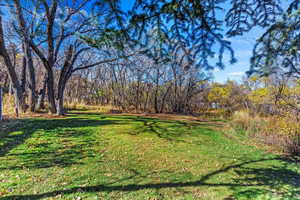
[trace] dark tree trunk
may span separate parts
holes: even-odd
[[[47,83],[48,99],[49,105],[49,109],[51,113],[56,113],[55,97],[54,86],[54,80],[53,67],[55,62],[54,47],[54,39],[53,32],[54,24],[58,2],[56,1],[52,1],[52,5],[50,9],[47,4],[45,0],[45,6],[47,7],[46,14],[47,24],[46,31],[47,35],[48,53],[47,58],[43,53],[34,43],[30,38],[22,12],[22,8],[20,2],[20,0],[14,0],[14,5],[16,9],[16,13],[21,30],[22,31],[25,43],[26,44],[30,45],[30,46],[42,61],[44,66],[47,71],[48,80]],[[35,97],[31,98],[34,102]],[[28,51],[30,51],[30,48],[28,48]]]
[[[46,74],[43,81],[43,87],[44,88],[40,89],[38,96],[37,104],[36,109],[39,110],[45,109],[45,98],[47,86],[48,79]]]
[[[158,102],[158,88],[156,88],[155,93],[154,101],[154,105],[155,113],[159,113]]]
[[[11,82],[15,97],[15,110],[18,117],[19,113],[24,111],[24,98],[21,85],[18,78],[17,74],[13,65],[11,61],[5,45],[2,23],[2,18],[0,15],[0,56],[2,56],[7,70],[9,75],[10,80]]]
[[[155,82],[156,87],[155,89],[154,104],[155,113],[159,113],[160,109],[159,111],[158,98],[159,82],[159,77],[160,75],[159,68],[157,68],[157,72],[156,77],[157,75]]]
[[[2,100],[3,102],[2,97],[2,88],[0,85],[0,121],[4,120],[3,119],[2,110],[3,110],[2,106],[3,106]]]
[[[26,59],[24,55],[22,62],[22,66],[21,81],[21,86],[23,94],[25,94],[26,88],[26,70],[27,72],[26,67],[27,69],[26,64]]]
[[[148,105],[149,93],[150,90],[147,85],[148,90],[147,88],[145,103],[144,101],[144,112],[148,111],[147,110]]]
[[[29,108],[31,112],[35,112],[36,106],[36,100],[37,102],[36,95],[36,87],[35,72],[33,64],[31,49],[29,44],[25,44],[25,48],[26,62],[28,70],[28,76],[29,96]]]
[[[64,72],[62,72],[60,80],[58,86],[57,101],[56,114],[60,116],[65,114],[64,109],[64,93],[66,85],[68,78],[69,77],[62,77],[63,73]]]
[[[55,99],[54,84],[54,79],[53,72],[52,68],[48,70],[47,75],[48,76],[47,87],[48,100],[49,106],[49,111],[53,114],[55,114],[57,112],[56,107]]]
[[[15,104],[15,112],[17,116],[18,117],[19,117],[19,113],[22,112],[26,111],[25,110],[25,106],[23,92],[21,87],[16,87],[18,88],[14,88]]]
[[[64,115],[64,93],[67,81],[68,81],[71,76],[72,72],[72,67],[74,63],[69,61],[72,59],[73,53],[73,47],[74,46],[70,45],[67,52],[66,53],[65,57],[65,61],[62,69],[60,75],[58,84],[57,97],[57,105],[56,114],[59,115]]]
[[[169,86],[168,87],[162,99],[161,110],[160,108],[160,113],[163,113],[165,108],[165,106],[166,98],[169,93],[169,91],[171,87],[171,85]]]

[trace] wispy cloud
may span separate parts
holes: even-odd
[[[245,72],[240,71],[238,72],[232,72],[228,73],[228,76],[241,76],[245,75]]]
[[[222,71],[218,68],[214,68],[213,71],[215,73]]]

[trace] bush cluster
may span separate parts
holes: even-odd
[[[282,151],[286,153],[295,154],[300,155],[300,125],[299,121],[296,117],[292,115],[287,113],[283,116],[273,116],[263,117],[256,115],[252,115],[247,111],[238,111],[233,114],[231,124],[233,128],[237,131],[241,132],[245,132],[248,136],[256,138],[265,143],[274,146],[278,148]]]

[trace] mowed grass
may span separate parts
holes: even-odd
[[[8,124],[6,128],[2,127],[0,137],[0,199],[103,199],[150,199],[155,200],[164,199],[300,199],[300,166],[274,155],[266,153],[253,146],[247,145],[248,139],[217,131],[218,124],[213,122],[195,122],[163,120],[138,116],[105,115],[93,113],[71,114],[65,118],[53,119],[40,118],[36,119],[24,119]]]

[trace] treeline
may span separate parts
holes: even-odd
[[[179,113],[195,114],[216,113],[225,117],[231,116],[235,111],[246,110],[253,114],[266,115],[276,115],[281,116],[288,112],[297,117],[300,112],[300,87],[298,78],[289,76],[281,72],[275,73],[267,77],[262,77],[255,75],[248,78],[244,77],[243,81],[238,83],[233,81],[228,81],[224,84],[218,83],[214,83],[211,78],[210,74],[203,72],[196,66],[192,66],[180,65],[179,62],[158,64],[148,57],[143,55],[136,55],[129,58],[105,64],[100,67],[82,70],[75,73],[70,77],[65,89],[64,96],[66,103],[71,104],[98,105],[110,105],[123,112]],[[37,109],[42,110],[49,104],[46,100],[47,92],[47,73],[44,69],[42,63],[35,59],[34,61],[36,77]],[[22,79],[22,88],[28,92],[28,84],[24,70],[23,60],[22,56],[16,55],[16,69],[17,75]],[[13,87],[7,72],[2,68],[0,72],[2,77],[4,93],[13,94]],[[56,88],[59,83],[60,70],[54,70],[54,84]],[[29,93],[25,92],[25,99],[29,99]]]
[[[216,110],[219,115],[230,116],[236,111],[247,110],[253,114],[266,115],[283,115],[288,112],[298,116],[300,109],[299,105],[300,101],[300,87],[298,79],[293,78],[282,75],[274,75],[267,77],[252,76],[249,78],[244,78],[243,82],[228,81],[224,84],[212,82],[205,74],[200,74],[196,68],[187,70],[180,68],[172,68],[175,66],[161,66],[158,68],[153,67],[150,63],[141,71],[142,67],[135,68],[136,62],[132,65],[110,65],[93,70],[88,70],[73,77],[67,86],[66,93],[66,98],[69,103],[80,103],[94,105],[112,105],[123,111],[148,112],[153,112],[158,113],[165,112],[194,113],[203,114]]]
[[[99,68],[83,71],[72,77],[66,88],[66,100],[69,102],[77,102],[86,104],[103,105],[112,105],[122,111],[145,112],[166,113],[164,112],[185,113],[191,113],[197,111],[201,106],[197,101],[198,94],[205,90],[206,84],[205,79],[208,77],[193,65],[188,68],[177,63],[158,65],[150,59],[144,56],[135,56],[123,63],[114,63],[103,66]]]

